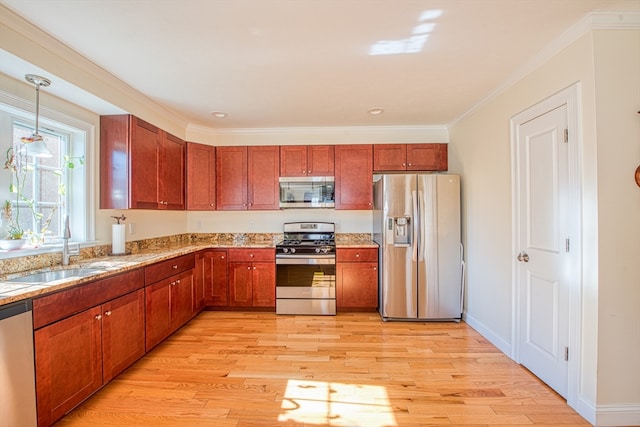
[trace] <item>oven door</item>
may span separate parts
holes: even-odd
[[[330,298],[335,299],[336,273],[335,256],[331,255],[324,255],[309,257],[305,257],[286,255],[280,255],[276,257],[276,298]]]

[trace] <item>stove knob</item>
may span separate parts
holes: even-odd
[[[289,248],[284,247],[283,249],[282,247],[282,251],[285,253],[288,253],[289,252]]]
[[[319,248],[315,248],[315,253],[320,253],[321,249]]]
[[[291,248],[291,252],[292,254],[296,252],[296,249],[295,248]]]
[[[328,253],[329,249],[328,247],[323,247],[322,250],[323,253],[326,254]]]

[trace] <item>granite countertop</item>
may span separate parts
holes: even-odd
[[[71,263],[67,266],[60,265],[30,270],[19,273],[0,275],[0,306],[14,302],[40,296],[67,288],[105,278],[179,256],[194,253],[203,249],[216,248],[235,248],[239,249],[256,248],[274,248],[273,243],[248,243],[243,245],[219,243],[192,243],[186,244],[165,245],[161,248],[148,249],[132,254],[91,258]],[[80,277],[72,277],[46,282],[9,282],[9,280],[37,273],[78,268],[95,270],[91,274]],[[373,242],[339,242],[336,248],[345,248],[366,247],[376,248],[379,246]]]

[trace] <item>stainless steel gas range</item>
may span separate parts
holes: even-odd
[[[276,246],[276,314],[323,315],[336,315],[336,307],[335,224],[323,222],[294,222],[284,224],[284,240]]]

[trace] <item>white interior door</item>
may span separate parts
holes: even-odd
[[[519,249],[516,277],[519,295],[518,317],[519,331],[519,361],[526,367],[565,398],[567,397],[568,374],[569,318],[569,284],[567,275],[569,259],[569,177],[568,146],[566,142],[567,116],[567,106],[563,105],[519,125],[517,141],[518,149],[518,189],[517,237]]]

